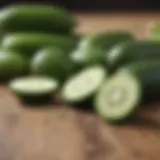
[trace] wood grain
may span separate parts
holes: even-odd
[[[41,107],[22,105],[9,91],[5,86],[1,86],[0,89],[0,160],[78,160],[160,160],[160,108],[159,104],[145,106],[136,116],[132,121],[129,121],[120,126],[110,125],[103,121],[94,113],[90,111],[79,110],[73,107],[53,104],[48,105]],[[125,29],[130,31],[140,38],[146,37],[146,25],[149,21],[158,20],[160,14],[155,13],[149,14],[110,14],[101,13],[92,14],[90,13],[86,14],[75,14],[75,16],[79,21],[80,25],[77,29],[77,31],[87,34],[108,29]]]

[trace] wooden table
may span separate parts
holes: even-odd
[[[153,104],[146,107],[140,111],[133,121],[119,126],[112,126],[103,121],[92,112],[81,111],[75,108],[68,107],[61,105],[53,105],[55,104],[48,105],[38,108],[31,106],[23,105],[7,90],[5,86],[1,86],[0,89],[0,160],[160,160],[160,106],[157,104]],[[75,14],[75,17],[79,20],[80,24],[78,31],[88,34],[106,29],[125,29],[130,31],[140,38],[144,37],[146,32],[145,26],[149,21],[157,19],[160,14],[152,13],[154,14],[112,14],[110,13],[106,14]]]

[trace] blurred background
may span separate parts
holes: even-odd
[[[160,1],[156,0],[142,0],[138,1],[134,0],[130,1],[131,0],[77,0],[79,1],[75,0],[30,0],[26,1],[24,0],[20,0],[14,1],[8,0],[5,2],[1,2],[1,5],[5,5],[11,3],[15,3],[30,2],[34,2],[49,3],[53,4],[52,3],[65,6],[71,10],[80,10],[89,11],[102,10],[106,11],[119,10],[140,10],[138,11],[148,10],[159,11],[160,9]]]

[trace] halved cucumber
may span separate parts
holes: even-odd
[[[62,87],[62,92],[64,100],[69,102],[72,103],[76,103],[80,104],[89,100],[95,93],[102,83],[106,77],[107,76],[107,72],[106,71],[102,66],[97,65],[95,66],[89,67],[85,69],[84,69],[69,79],[68,80],[64,85],[63,89]]]
[[[138,105],[140,100],[141,94],[141,89],[139,83],[139,81],[133,76],[127,72],[122,72],[124,73],[120,73],[113,76],[105,82],[104,83],[100,88],[98,91],[96,96],[95,97],[95,109],[96,111],[101,117],[109,122],[119,122],[124,120],[127,118],[134,112]]]
[[[10,90],[18,96],[21,101],[26,102],[30,102],[34,103],[41,102],[46,102],[50,100],[57,89],[58,87],[58,82],[55,80],[49,78],[43,77],[33,77],[29,76],[31,77],[24,77],[15,79],[10,82],[9,85]]]

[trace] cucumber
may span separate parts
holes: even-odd
[[[52,99],[54,94],[57,90],[58,86],[58,84],[57,80],[51,79],[47,77],[39,77],[27,76],[29,77],[24,77],[13,79],[15,80],[10,81],[9,86],[9,88],[13,94],[15,94],[20,101],[24,103],[37,103],[48,102]]]
[[[97,90],[104,80],[106,78],[107,74],[106,70],[101,66],[99,65],[94,65],[96,66],[88,67],[77,73],[71,77],[67,80],[62,88],[62,96],[64,100],[65,101],[72,104],[84,104],[92,99],[92,97],[96,92]]]
[[[119,123],[129,118],[134,114],[138,107],[141,99],[141,86],[138,80],[128,72],[124,73],[123,71],[123,74],[117,74],[113,75],[102,84],[96,95],[94,99],[94,107],[97,114],[103,119],[109,122],[110,123]]]
[[[156,22],[150,22],[147,26],[147,38],[149,39],[156,40],[160,40],[160,23]]]
[[[120,30],[112,30],[110,31],[106,31],[100,32],[84,37],[84,38],[79,45],[80,48],[86,48],[90,46],[95,46],[99,47],[103,49],[109,49],[115,45],[115,44],[120,43],[127,41],[131,41],[135,40],[134,36],[130,33],[126,31]]]
[[[2,45],[1,43],[2,48],[9,50],[17,51],[29,57],[33,55],[37,50],[47,46],[56,46],[62,48],[66,51],[66,53],[70,51],[76,45],[77,41],[76,37],[72,36],[66,36],[54,34],[35,33],[14,33],[6,35],[2,41]]]
[[[61,33],[66,34],[70,33],[73,29],[76,23],[74,18],[72,16],[66,9],[58,7],[52,5],[32,4],[18,4],[16,5],[11,5],[1,9],[0,16],[0,29],[2,33],[19,32],[34,32]]]
[[[124,73],[128,72],[138,79],[141,84],[144,99],[148,98],[152,99],[153,98],[157,98],[156,94],[157,95],[160,95],[160,89],[159,91],[160,85],[160,59],[156,59],[158,60],[146,60],[137,62],[133,62],[129,64],[124,66],[116,72],[121,73],[125,72]]]
[[[23,56],[22,57],[19,53],[11,51],[6,51],[1,49],[0,52],[0,81],[7,81],[18,76],[21,76],[27,73],[28,71],[28,60],[26,60]]]
[[[160,57],[160,42],[156,41],[146,40],[142,40],[140,41],[139,41],[127,43],[120,45],[117,46],[112,49],[111,49],[110,53],[107,53],[107,59],[106,57],[108,64],[109,62],[110,70],[115,70],[118,68],[122,67],[122,66],[132,62],[136,62],[145,60],[159,59]]]
[[[130,34],[130,33],[123,31],[113,31],[109,32],[109,31],[107,32],[103,32],[92,35],[86,37],[81,40],[77,49],[72,53],[71,58],[74,61],[78,64],[80,64],[83,66],[88,66],[92,65],[99,64],[105,65],[106,63],[105,59],[106,55],[106,51],[107,53],[114,45],[128,41],[133,41],[134,39],[133,35]]]
[[[38,51],[37,51],[31,60],[30,66],[30,70],[32,74],[37,75],[46,76],[54,78],[60,81],[61,82],[63,82],[71,73],[73,65],[71,61],[67,55],[65,54],[64,50],[61,49],[56,47],[47,47],[42,49]]]

